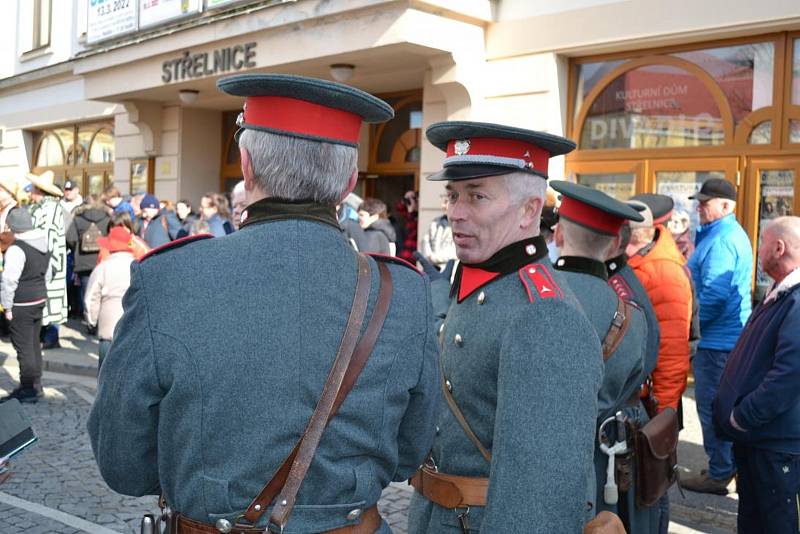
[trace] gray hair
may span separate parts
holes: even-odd
[[[357,148],[348,146],[285,136],[249,129],[245,129],[239,139],[239,146],[247,150],[250,155],[256,183],[263,192],[270,196],[291,200],[309,200],[326,205],[337,205],[346,194],[350,179],[357,168]]]
[[[511,197],[512,203],[518,205],[532,197],[544,200],[547,189],[547,180],[535,174],[520,171],[516,171],[503,176],[506,187]]]
[[[597,232],[566,219],[562,217],[558,224],[561,230],[565,244],[565,248],[569,248],[570,254],[595,260],[605,262],[611,253],[616,241],[616,236],[611,236]]]

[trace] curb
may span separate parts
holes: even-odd
[[[737,518],[735,513],[733,514],[727,512],[713,511],[709,509],[702,509],[671,502],[670,503],[670,516],[707,526],[715,527],[732,532],[736,532],[737,528]]]
[[[46,371],[97,378],[98,370],[95,366],[88,366],[55,361],[51,361],[44,359],[43,362],[43,370]]]

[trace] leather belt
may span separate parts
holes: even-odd
[[[362,513],[360,523],[355,525],[350,525],[332,530],[325,531],[325,534],[373,534],[378,531],[382,524],[382,520],[376,505],[374,505]],[[177,521],[177,527],[174,533],[170,531],[170,534],[220,534],[220,530],[213,525],[208,524],[197,521],[184,516],[178,516]],[[234,525],[229,532],[232,534],[265,534],[265,527],[258,528],[250,526],[240,528]]]
[[[445,508],[452,509],[471,506],[486,506],[489,478],[469,477],[444,474],[424,466],[422,466],[409,481],[416,491],[429,500]]]

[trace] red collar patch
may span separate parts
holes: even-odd
[[[458,303],[460,303],[468,297],[478,289],[501,275],[499,272],[491,272],[476,268],[466,266],[462,266],[460,281],[458,292]]]

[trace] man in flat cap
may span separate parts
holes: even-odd
[[[484,532],[499,533],[579,533],[594,512],[587,504],[595,491],[592,459],[597,410],[597,394],[602,378],[601,343],[573,293],[549,263],[547,245],[539,234],[549,157],[572,151],[574,143],[556,136],[493,124],[466,122],[447,122],[431,125],[426,132],[429,140],[446,153],[443,170],[428,179],[447,182],[448,202],[447,211],[460,264],[454,279],[449,309],[440,331],[442,390],[447,405],[439,411],[437,436],[430,456],[411,482],[415,489],[409,512],[409,533],[416,534]]]
[[[595,189],[563,181],[553,181],[550,186],[562,195],[555,238],[561,254],[555,264],[577,296],[602,342],[604,366],[603,382],[598,397],[597,426],[599,440],[595,443],[596,509],[619,514],[628,533],[639,534],[655,532],[659,514],[658,507],[636,506],[635,473],[629,481],[610,480],[607,475],[609,463],[618,461],[601,448],[601,441],[610,446],[626,441],[628,418],[639,423],[647,422],[639,396],[640,389],[645,377],[644,370],[647,341],[647,325],[642,311],[619,297],[609,285],[605,261],[611,251],[619,248],[619,232],[626,221],[640,221],[644,218],[633,208]],[[628,455],[620,454],[619,462],[627,461],[631,472],[634,468]]]
[[[173,511],[171,532],[264,532],[268,524],[271,532],[390,533],[374,506],[389,482],[405,480],[420,466],[433,440],[439,385],[429,288],[423,276],[407,263],[357,255],[339,229],[334,208],[356,185],[357,142],[362,122],[384,122],[394,114],[388,104],[359,90],[339,84],[287,75],[257,74],[228,77],[218,82],[221,91],[246,98],[238,135],[247,200],[240,231],[214,239],[192,238],[164,246],[132,267],[131,286],[123,302],[125,310],[100,373],[97,397],[88,423],[93,449],[102,475],[112,489],[128,495],[162,494]],[[198,297],[197,288],[209,288],[208,298]]]
[[[703,436],[703,445],[708,458],[708,469],[693,477],[682,478],[681,483],[683,488],[698,492],[724,495],[728,493],[727,487],[735,475],[735,466],[731,443],[720,440],[715,434],[712,422],[712,405],[728,355],[735,345],[751,311],[751,293],[753,258],[751,243],[745,231],[737,221],[734,212],[736,204],[736,187],[725,179],[711,178],[704,182],[699,192],[693,196],[699,203],[697,208],[701,224],[696,233],[696,248],[688,263],[694,283],[699,306],[700,326],[700,339],[697,352],[692,361],[697,409]]]

